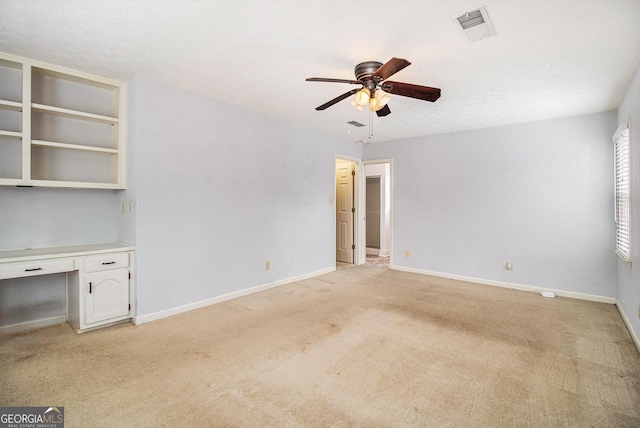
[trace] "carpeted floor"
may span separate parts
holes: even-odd
[[[640,427],[640,357],[614,305],[560,298],[546,299],[534,293],[516,291],[365,266],[354,267],[140,326],[126,324],[77,336],[66,324],[0,338],[0,406],[65,406],[66,427],[335,426],[514,427]]]

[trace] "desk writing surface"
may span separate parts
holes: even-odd
[[[38,260],[62,257],[71,257],[83,255],[100,254],[122,251],[130,251],[134,250],[134,246],[120,242],[107,242],[105,243],[86,244],[52,247],[28,248],[19,249],[0,250],[0,263],[17,262],[21,261]]]

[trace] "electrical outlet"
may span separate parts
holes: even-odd
[[[410,257],[410,250],[406,249],[408,250],[405,250],[404,255],[405,253],[405,257]]]
[[[264,264],[265,270],[266,271],[270,270],[270,261],[265,261],[265,266]]]
[[[513,271],[513,263],[509,261],[507,261],[506,264],[506,270],[511,271]]]
[[[291,260],[288,256],[285,261],[286,265],[290,265],[291,264]]]

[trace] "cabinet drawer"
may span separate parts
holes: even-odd
[[[84,265],[86,272],[93,272],[116,269],[129,267],[129,253],[114,253],[112,254],[108,254],[92,257],[85,258]]]
[[[49,274],[73,271],[74,267],[73,259],[63,259],[59,260],[52,260],[36,261],[24,263],[14,263],[0,264],[0,279],[15,278]]]

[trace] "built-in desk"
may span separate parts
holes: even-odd
[[[66,272],[67,283],[66,288],[66,319],[76,331],[82,332],[128,320],[134,315],[133,257],[135,248],[131,245],[119,242],[104,243],[54,247],[10,250],[0,250],[0,282],[5,279],[28,277]],[[14,332],[34,327],[34,322],[27,325],[3,326],[1,332],[6,333]]]

